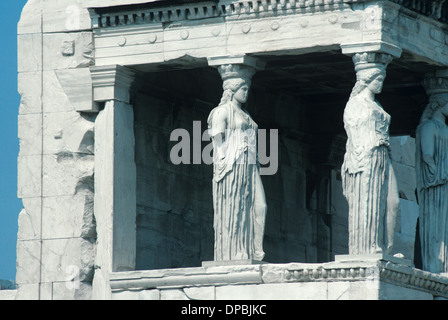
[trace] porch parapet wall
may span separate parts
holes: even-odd
[[[336,286],[349,287],[365,290],[366,296],[355,295],[352,299],[394,299],[401,295],[390,295],[390,291],[393,286],[394,292],[414,290],[420,293],[413,295],[403,295],[403,298],[409,297],[431,299],[435,297],[443,297],[448,298],[448,277],[419,270],[407,265],[382,259],[361,259],[352,261],[329,262],[320,264],[302,263],[248,265],[203,267],[193,268],[171,269],[110,273],[110,281],[113,294],[121,298],[125,292],[132,292],[137,293],[146,290],[159,290],[162,294],[163,290],[183,290],[187,292],[186,288],[208,288],[215,287],[215,291],[224,290],[233,286],[238,286],[241,290],[258,291],[259,297],[247,296],[246,299],[272,299],[269,293],[270,288],[274,288],[276,284],[290,285],[297,284],[302,284],[301,290],[296,291],[289,299],[302,299],[307,297],[308,292],[302,291],[308,283],[312,284],[315,291],[324,285],[332,287],[337,292]],[[338,298],[326,289],[314,293],[314,298],[323,300]],[[281,295],[273,299],[288,299]],[[284,291],[288,291],[288,286],[284,287]],[[214,298],[220,299],[215,294]]]

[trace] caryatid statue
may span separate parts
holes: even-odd
[[[392,59],[390,55],[379,53],[356,53],[353,57],[357,80],[345,109],[343,117],[345,129],[348,137],[345,156],[341,171],[343,188],[343,192],[349,204],[349,254],[391,254],[396,221],[396,216],[398,211],[399,199],[396,180],[390,157],[389,128],[391,118],[374,97],[380,93],[386,76],[386,68]]]
[[[423,81],[430,100],[424,111],[416,131],[416,171],[419,208],[419,229],[421,245],[422,265],[423,270],[438,273],[448,273],[448,127],[446,122],[448,115],[448,78],[431,76]]]
[[[211,111],[208,120],[209,135],[212,137],[214,154],[213,161],[214,169],[213,188],[214,228],[215,233],[214,256],[214,261],[233,260],[262,260],[265,254],[263,250],[263,241],[265,221],[267,208],[264,190],[261,179],[257,153],[257,125],[242,105],[247,101],[252,76],[256,72],[253,68],[238,64],[229,64],[220,66],[218,70],[222,78],[224,91],[220,104]]]

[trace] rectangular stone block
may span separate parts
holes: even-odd
[[[34,198],[26,198],[22,199],[23,208],[19,215],[18,226],[18,235],[17,233],[18,240],[36,240],[40,239],[41,235],[41,203],[42,199],[39,197]]]
[[[36,113],[31,114],[18,115],[18,135],[20,147],[19,156],[25,156],[42,155],[42,114]]]
[[[216,287],[216,299],[219,300],[273,300],[271,299],[280,300],[327,300],[327,282],[314,282],[312,283],[293,283],[271,284],[254,285],[224,286],[220,286]]]
[[[379,282],[375,279],[370,280],[360,281],[354,282],[350,281],[346,281],[328,282],[328,300],[378,300],[378,294]]]
[[[18,61],[18,72],[31,72],[38,71],[42,70],[42,34],[37,33],[35,34],[26,34],[18,35],[17,39]]]
[[[41,4],[42,0],[35,0],[33,1],[28,1],[23,8],[20,19],[17,26],[17,34],[25,34],[40,33],[42,30],[42,10]]]
[[[19,240],[17,243],[17,267],[16,282],[20,289],[23,284],[35,284],[40,282],[40,269],[41,263],[40,259],[41,255],[41,244],[40,240]]]
[[[69,69],[57,70],[56,74],[60,84],[66,95],[76,111],[81,112],[97,112],[98,108],[97,104],[93,102],[93,94],[91,74],[89,68],[79,68],[77,69]]]
[[[64,112],[74,111],[74,108],[64,91],[60,83],[54,70],[50,70],[48,71],[44,71],[42,75],[43,89],[42,97],[43,109],[43,113]]]
[[[126,65],[121,62],[132,57],[135,59],[137,57],[149,60],[163,61],[164,53],[164,35],[162,22],[145,26],[141,26],[137,31],[134,27],[122,26],[118,26],[112,29],[104,30],[96,34],[95,43],[95,55],[96,65],[107,65],[107,61],[116,61],[108,64],[121,64]]]
[[[71,282],[52,282],[52,300],[92,300],[92,284],[88,282],[75,282],[69,281]]]
[[[415,232],[413,236],[411,236],[396,232],[395,233],[394,244],[394,248],[393,252],[395,253],[395,252],[403,254],[406,258],[412,261],[414,260],[415,240]]]
[[[18,300],[38,300],[39,298],[39,285],[38,283],[35,283],[31,284],[21,284],[18,286],[17,293],[15,299]]]
[[[153,290],[144,290],[128,291],[124,291],[114,292],[112,296],[113,301],[114,300],[160,300],[160,290],[155,289]]]
[[[215,300],[215,287],[213,286],[207,286],[205,287],[192,287],[184,288],[184,292],[187,297],[191,300]]]
[[[415,167],[415,139],[409,136],[397,136],[390,138],[391,150],[391,155],[392,161],[399,162],[405,165]]]
[[[127,65],[135,63],[139,64],[164,61],[164,36],[162,23],[148,25],[141,30],[135,30],[134,28],[126,26],[118,26],[107,31],[102,30],[98,33],[95,33],[95,66],[104,66],[116,64],[123,65]]]
[[[198,26],[197,22],[187,22],[181,25],[164,29],[164,55],[166,60],[176,59],[182,57],[187,53],[193,57],[198,56],[206,57],[215,56],[223,56],[226,54],[225,50],[228,39],[227,32],[229,27],[225,25],[223,17],[204,19],[201,24]]]
[[[0,300],[15,300],[17,294],[17,290],[0,290]]]
[[[113,293],[112,298],[114,300],[138,300],[138,299],[140,292],[141,291],[120,291],[122,292],[117,292]]]
[[[392,284],[381,282],[379,288],[379,300],[433,300],[433,295],[429,293],[420,290],[416,290],[400,286],[396,286]]]
[[[64,239],[43,240],[42,245],[42,282],[51,282],[84,281],[91,281],[93,276],[93,269],[95,244],[81,238],[70,238]]]
[[[47,301],[52,300],[53,292],[52,288],[53,286],[51,282],[42,282],[44,283],[39,283],[39,300],[43,300]]]
[[[93,41],[93,36],[91,32],[80,32],[78,33],[51,33],[43,35],[43,70],[69,69],[74,68],[84,68],[94,64]]]
[[[356,11],[346,10],[345,12],[338,15],[328,12],[317,12],[312,15],[305,15],[298,19],[294,15],[282,17],[281,22],[276,21],[275,17],[267,17],[264,19],[257,19],[249,23],[246,21],[231,21],[232,27],[228,27],[227,41],[226,42],[227,54],[234,55],[244,52],[264,52],[272,50],[273,45],[278,50],[287,50],[293,46],[298,53],[300,49],[304,50],[324,44],[327,45],[338,45],[345,42],[359,42],[363,40],[363,36],[368,36],[367,32],[355,32],[339,27],[341,23],[348,23],[359,22],[362,18],[362,14]],[[329,19],[337,19],[330,32],[322,32],[330,28]],[[378,37],[380,33],[376,32],[371,38]],[[278,22],[278,27],[274,23]]]
[[[18,156],[18,185],[17,194],[18,198],[25,198],[30,197],[32,198],[41,196],[41,181],[42,163],[42,159],[40,155],[34,155],[30,156]]]
[[[83,30],[87,30],[91,28],[91,23],[90,16],[87,9],[90,5],[89,1],[83,0],[59,0],[55,2],[43,1],[42,4],[42,10],[43,14],[42,23],[43,32],[47,33],[54,32],[66,32]]]
[[[93,193],[87,194],[81,193],[74,196],[67,196],[47,197],[43,198],[43,216],[42,237],[46,239],[68,238],[75,237],[94,237],[96,233],[95,228],[93,206]]]
[[[94,161],[93,155],[89,155],[69,152],[65,153],[61,152],[60,154],[54,155],[47,155],[43,156],[43,169],[44,173],[43,178],[43,196],[46,197],[74,195],[82,188],[93,179]]]
[[[82,116],[79,112],[73,111],[68,112],[57,112],[45,114],[43,119],[44,149],[44,154],[49,155],[54,155],[64,153],[70,153],[93,154],[94,150],[94,121]]]
[[[38,113],[42,112],[42,71],[35,71],[33,72],[22,72],[18,74],[18,91],[21,96],[21,98],[19,110],[19,114],[25,114]]]
[[[408,200],[400,199],[401,224],[400,233],[410,236],[415,237],[415,233],[417,221],[419,214],[419,207],[417,203],[413,201]]]
[[[400,193],[400,197],[412,201],[416,201],[415,191],[416,187],[416,176],[415,167],[406,165],[398,162],[394,162],[392,163],[397,180],[397,184],[399,193]]]
[[[161,290],[160,293],[160,300],[189,300],[188,298],[182,289],[167,289],[165,290]]]

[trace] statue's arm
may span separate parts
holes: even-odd
[[[216,142],[220,142],[222,143],[225,139],[225,133],[227,128],[228,116],[226,110],[223,108],[217,108],[213,113],[211,117],[211,126],[209,130],[209,134],[213,140],[214,139]]]

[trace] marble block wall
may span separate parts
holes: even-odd
[[[20,144],[20,152],[18,158],[18,197],[23,201],[23,209],[20,213],[17,249],[17,299],[89,299],[95,252],[95,222],[93,212],[93,176],[94,172],[93,137],[94,116],[77,111],[93,103],[87,91],[77,88],[89,85],[90,77],[88,67],[94,64],[92,31],[84,31],[90,29],[90,20],[87,10],[83,9],[81,1],[50,1],[30,0],[24,8],[18,27],[18,88],[21,98],[18,121],[18,133]]]
[[[417,257],[414,257],[417,221],[419,213],[418,203],[416,196],[415,150],[415,138],[408,136],[397,136],[390,139],[391,145],[391,157],[394,170],[396,174],[400,200],[399,211],[399,221],[395,236],[395,246],[394,253],[401,253],[408,259],[412,261],[419,258],[417,253]]]

